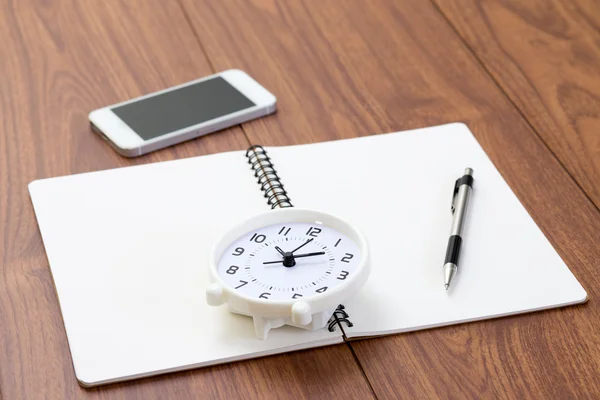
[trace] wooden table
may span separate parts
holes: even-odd
[[[597,302],[600,283],[600,4],[592,0],[498,0],[250,1],[170,0],[86,1],[0,0],[0,371],[1,399],[126,398],[335,398],[600,398],[600,308]],[[452,122],[464,120],[529,212],[587,290],[590,302],[579,306],[376,339],[201,369],[88,390],[77,385],[52,279],[26,186],[35,179],[240,149],[254,143],[281,145],[339,139]],[[136,159],[122,159],[88,129],[88,111],[232,67],[245,69],[279,97],[278,114]]]

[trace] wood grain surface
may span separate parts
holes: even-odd
[[[120,157],[98,137],[90,132],[87,114],[94,109],[197,78],[213,72],[178,3],[155,0],[115,1],[3,1],[0,6],[0,199],[0,399],[129,398],[141,399],[194,398],[255,398],[282,397],[290,393],[297,398],[331,398],[337,395],[353,398],[370,398],[372,393],[349,348],[344,345],[300,352],[86,390],[77,384],[51,275],[27,190],[27,184],[35,179],[245,148],[250,144],[239,127],[133,160]]]
[[[351,344],[378,398],[600,398],[598,372],[600,368],[600,308],[595,300],[599,293],[600,213],[581,190],[516,107],[488,75],[433,3],[406,0],[359,2],[318,2],[234,1],[222,2],[182,0],[194,28],[216,70],[234,67],[245,69],[279,97],[279,111],[275,117],[242,125],[252,142],[270,145],[300,143],[373,134],[464,120],[516,194],[587,290],[591,300],[580,306],[358,342]]]
[[[552,0],[433,0],[481,62],[596,205],[600,208],[600,2],[593,0],[572,0],[568,1]]]
[[[534,0],[502,7],[486,1],[483,7],[457,7],[458,2],[395,0],[333,2],[332,0],[279,2],[274,0],[212,2],[208,0],[0,1],[0,399],[47,398],[600,398],[600,309],[595,300],[599,293],[600,213],[578,184],[595,200],[593,193],[600,193],[594,154],[579,151],[593,149],[595,86],[581,83],[600,65],[594,52],[576,51],[590,47],[597,37],[574,24],[585,20],[590,31],[597,20],[593,4],[563,7],[554,4],[558,16],[564,7],[569,17],[558,18]],[[582,306],[339,345],[85,390],[77,386],[54,288],[26,185],[34,179],[245,148],[250,142],[277,145],[346,138],[457,121],[466,121],[489,156],[589,294],[591,300]],[[278,96],[278,114],[134,160],[121,158],[89,131],[87,113],[91,110],[227,68],[243,68]],[[543,80],[566,90],[550,108],[548,97],[523,98],[521,104],[500,76],[484,63],[484,68],[445,18],[448,17],[466,39],[469,27],[457,27],[462,23],[476,23],[489,3],[494,10],[508,10],[511,29],[524,20],[550,35],[569,25],[576,66],[560,65],[567,85],[556,80]],[[546,58],[528,69],[528,79],[519,84],[541,91],[529,74],[559,76],[551,67],[564,61]],[[578,129],[564,130],[555,104],[563,104],[563,111]],[[500,36],[502,22],[482,26],[482,36]],[[519,40],[503,35],[502,43]]]

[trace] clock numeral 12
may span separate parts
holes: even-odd
[[[352,258],[354,257],[353,254],[347,253],[346,252],[344,257],[342,257],[341,262],[349,263]]]
[[[306,234],[306,235],[314,237],[317,237],[320,232],[321,234],[321,228],[314,227],[310,227]]]
[[[265,241],[266,240],[266,236],[261,234],[254,233],[252,237],[251,236],[250,241],[254,241],[257,243],[261,243]]]
[[[246,281],[240,280],[240,281],[242,284],[234,288],[237,289],[238,289],[246,285],[247,284],[249,283]]]
[[[283,234],[285,237],[290,232],[291,228],[287,228],[287,231],[285,226],[284,225],[278,233],[279,235]]]

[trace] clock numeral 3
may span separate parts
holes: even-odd
[[[264,293],[263,293],[258,297],[264,299],[268,299],[271,294],[272,293],[266,292]]]
[[[352,258],[354,257],[353,254],[347,253],[346,252],[344,257],[342,257],[341,262],[349,263]]]
[[[283,234],[285,237],[290,232],[291,228],[287,228],[287,231],[285,226],[284,225],[278,233],[279,235]]]
[[[321,234],[321,228],[314,227],[310,227],[306,234],[307,235],[313,237],[317,237],[320,232]]]
[[[323,287],[319,289],[316,290],[317,293],[321,293],[325,292],[328,288],[326,285],[325,287]]]
[[[239,269],[239,267],[234,265],[231,265],[226,271],[226,273],[232,275],[236,273]]]
[[[254,241],[257,243],[261,243],[265,241],[266,240],[266,236],[261,234],[254,233],[252,237],[251,236],[250,241]]]
[[[339,280],[345,280],[349,274],[349,272],[344,270],[342,270],[339,277],[336,278]]]
[[[234,288],[237,289],[238,289],[242,287],[247,284],[249,283],[246,281],[240,280],[241,283],[242,284]]]
[[[245,252],[244,248],[243,248],[240,247],[236,248],[232,254],[232,255],[237,256],[239,256]]]
[[[303,297],[301,294],[295,293],[292,297],[292,299],[294,299],[298,298]]]

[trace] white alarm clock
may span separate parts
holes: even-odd
[[[253,317],[256,334],[259,339],[266,339],[270,329],[286,325],[313,330],[325,327],[337,306],[355,294],[366,282],[370,272],[369,249],[364,235],[349,222],[330,214],[313,210],[296,208],[280,208],[254,216],[230,230],[215,246],[210,257],[210,272],[212,284],[206,290],[207,303],[216,306],[227,303],[231,312]]]

